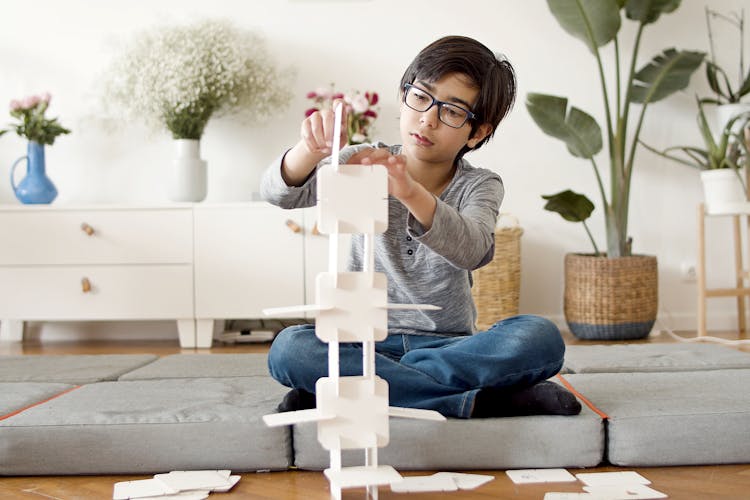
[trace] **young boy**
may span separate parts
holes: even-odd
[[[341,164],[384,164],[388,172],[389,222],[387,232],[375,236],[375,270],[388,276],[388,302],[433,304],[442,308],[436,311],[389,310],[389,337],[376,344],[376,373],[388,382],[391,405],[435,410],[446,416],[462,418],[541,414],[577,415],[581,406],[571,393],[547,379],[561,370],[565,346],[555,325],[542,317],[523,315],[502,320],[484,332],[474,332],[476,311],[471,295],[471,271],[490,262],[494,253],[493,231],[504,191],[500,177],[492,171],[471,166],[462,156],[486,143],[512,106],[517,92],[513,66],[472,38],[450,36],[437,40],[422,50],[406,70],[400,84],[400,132],[402,145],[388,146],[382,144],[345,147],[339,152]],[[316,205],[315,167],[330,160],[334,125],[333,110],[323,110],[303,120],[300,141],[267,169],[261,182],[262,197],[284,209]],[[292,389],[278,407],[281,412],[315,407],[315,380],[328,375],[327,346],[315,336],[315,325],[298,325],[281,331],[269,349],[269,370],[276,380]],[[340,375],[347,376],[362,375],[362,345],[342,343],[340,347]],[[351,271],[362,271],[363,237],[353,236],[349,266]]]

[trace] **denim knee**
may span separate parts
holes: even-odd
[[[314,325],[294,325],[279,332],[272,343],[268,355],[268,366],[270,374],[274,379],[287,386],[291,385],[291,378],[290,369],[294,368],[298,369],[305,360],[309,360],[309,355],[314,350],[310,344],[313,342],[317,344],[319,341],[315,335]]]
[[[533,338],[537,341],[536,344],[538,352],[544,354],[550,364],[557,362],[562,363],[565,351],[565,345],[559,329],[553,322],[546,318],[540,316],[530,315],[524,315],[523,318],[527,325],[523,325],[532,333]]]
[[[524,314],[504,319],[494,325],[491,329],[496,328],[504,333],[509,331],[522,332],[524,344],[542,364],[549,365],[559,362],[561,365],[565,351],[565,345],[558,327],[550,320],[541,316]]]

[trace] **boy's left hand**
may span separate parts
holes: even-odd
[[[412,196],[421,187],[412,177],[409,173],[406,166],[406,157],[403,155],[392,155],[387,149],[370,148],[353,155],[347,163],[354,164],[370,165],[379,164],[384,165],[388,173],[388,188],[389,194],[402,201],[404,201]]]

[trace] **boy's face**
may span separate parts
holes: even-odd
[[[451,127],[438,118],[439,107],[436,102],[430,109],[421,113],[404,104],[402,88],[400,112],[400,130],[404,154],[409,158],[428,163],[447,164],[452,165],[458,152],[465,146],[474,147],[492,130],[489,124],[482,124],[471,137],[472,121],[468,120],[459,128]],[[478,97],[479,89],[465,76],[458,73],[450,73],[434,82],[426,82],[418,79],[413,83],[414,91],[419,92],[422,102],[429,104],[430,96],[439,101],[453,104],[471,112]]]

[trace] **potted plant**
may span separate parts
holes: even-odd
[[[142,120],[153,129],[168,130],[175,141],[177,154],[170,177],[169,196],[176,201],[200,201],[207,195],[206,162],[200,158],[200,140],[210,118],[229,115],[259,122],[287,103],[291,96],[288,86],[289,78],[277,71],[259,37],[224,20],[207,19],[185,25],[158,26],[145,30],[132,40],[106,70],[103,79],[105,108],[128,119]]]
[[[743,97],[750,92],[750,67],[745,73],[744,48],[744,9],[738,14],[733,12],[728,15],[722,14],[706,7],[705,11],[710,50],[709,58],[706,62],[706,77],[709,85],[714,94],[713,98],[704,98],[703,102],[717,105],[716,110],[716,120],[718,132],[721,133],[722,126],[728,122],[732,117],[750,110],[750,104],[742,102]],[[719,20],[737,29],[738,35],[739,54],[736,78],[736,84],[732,83],[734,79],[722,67],[717,60],[715,43],[712,20]]]
[[[656,317],[658,290],[656,256],[632,255],[632,243],[628,233],[630,186],[641,129],[648,106],[688,86],[690,78],[703,61],[705,53],[667,48],[636,72],[636,65],[642,35],[646,27],[656,22],[662,14],[671,13],[680,6],[680,0],[654,2],[643,0],[547,0],[549,9],[565,31],[584,42],[596,60],[604,105],[610,181],[609,193],[605,190],[596,156],[603,148],[602,129],[592,116],[576,107],[568,107],[568,98],[534,93],[528,94],[526,104],[531,116],[544,132],[564,141],[571,155],[591,161],[601,197],[607,238],[606,253],[585,254],[567,254],[565,261],[565,316],[572,333],[584,339],[628,339],[645,337],[650,331]],[[568,220],[582,221],[590,215],[576,206],[585,201],[592,203],[583,195],[564,193],[545,196],[548,208],[558,212]],[[618,36],[622,25],[622,10],[628,19],[638,23],[627,72],[621,70],[621,50]],[[617,77],[608,84],[600,49],[612,42],[614,49],[614,70],[606,73]],[[634,104],[640,104],[640,111],[632,129],[630,112]]]
[[[50,103],[51,95],[46,92],[39,95],[31,95],[19,100],[12,100],[9,107],[11,116],[18,121],[7,130],[0,130],[0,136],[10,130],[15,130],[18,135],[27,139],[27,154],[17,159],[11,166],[10,172],[11,186],[17,199],[25,204],[43,204],[52,203],[58,194],[56,187],[46,172],[45,146],[54,144],[56,137],[63,134],[69,134],[71,131],[60,124],[57,118],[47,118],[45,115]],[[22,161],[26,161],[27,175],[17,185],[15,181],[15,169]]]
[[[704,110],[705,99],[697,99],[698,112],[697,121],[704,147],[679,146],[671,147],[661,151],[641,142],[649,150],[673,161],[701,170],[701,179],[703,184],[705,203],[709,213],[729,213],[747,201],[747,188],[739,167],[747,164],[750,135],[750,110],[730,117],[716,136],[712,131]],[[739,129],[744,132],[735,132],[735,123],[740,124]]]

